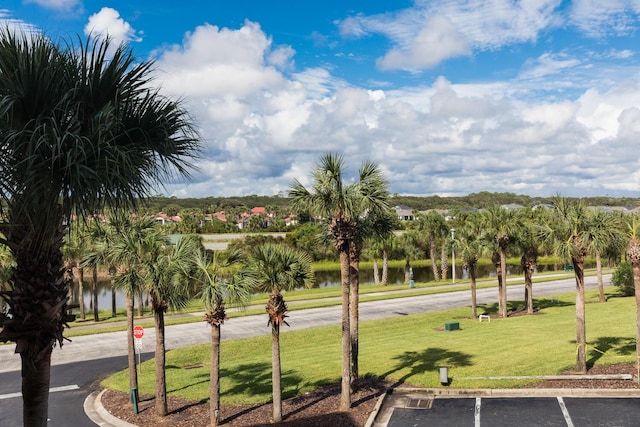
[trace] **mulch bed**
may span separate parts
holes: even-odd
[[[283,400],[283,423],[271,423],[272,409],[271,403],[248,406],[221,406],[221,425],[237,427],[254,426],[287,426],[314,427],[321,426],[344,427],[361,427],[365,425],[380,396],[391,386],[391,382],[375,378],[363,378],[360,382],[361,386],[359,391],[352,395],[353,408],[347,413],[338,411],[340,401],[341,387],[340,383],[332,384],[302,395]],[[138,415],[134,414],[128,394],[108,390],[102,396],[102,405],[114,416],[141,427],[177,426],[186,427],[200,427],[209,423],[209,401],[201,403],[170,397],[168,403],[170,414],[164,418],[156,416],[154,410],[154,399],[151,395],[141,397]]]
[[[222,406],[221,411],[221,424],[225,426],[242,427],[278,426],[315,427],[320,426],[343,427],[363,427],[374,408],[380,395],[393,385],[390,381],[374,378],[362,378],[360,391],[352,396],[353,406],[348,413],[338,411],[340,398],[340,382],[283,401],[283,423],[271,423],[272,408],[270,404],[247,406]],[[139,406],[139,414],[134,414],[127,394],[108,390],[103,394],[102,401],[104,407],[114,416],[141,427],[159,427],[163,426],[200,427],[209,423],[209,407],[208,402],[199,403],[169,396],[169,415],[165,417],[157,417],[154,412],[154,396],[143,396]],[[546,388],[639,389],[640,385],[636,381],[622,380],[547,380],[531,386],[531,388]],[[604,366],[595,366],[589,370],[587,374],[636,374],[635,364],[619,364]]]

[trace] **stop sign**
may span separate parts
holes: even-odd
[[[135,326],[134,329],[134,333],[133,333],[135,338],[140,339],[144,336],[144,328],[141,326]]]

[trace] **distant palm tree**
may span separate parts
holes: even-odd
[[[9,282],[10,318],[3,320],[0,342],[13,341],[22,360],[23,419],[25,425],[38,426],[47,424],[51,352],[56,342],[62,346],[64,326],[70,319],[67,314],[68,282],[65,278],[62,250],[66,226],[73,216],[81,218],[110,206],[130,206],[151,193],[162,178],[187,175],[190,168],[189,158],[197,155],[199,144],[188,115],[179,103],[166,99],[153,89],[151,81],[152,62],[136,60],[127,46],[113,47],[110,41],[90,40],[78,47],[72,41],[59,45],[43,34],[19,34],[6,27],[0,33],[0,194],[3,220],[0,230],[17,263]]]
[[[315,217],[327,221],[327,235],[332,239],[340,257],[342,300],[342,386],[340,409],[346,411],[351,407],[351,382],[350,293],[351,284],[349,252],[357,230],[357,219],[370,210],[384,210],[388,204],[386,198],[380,197],[379,188],[375,183],[380,181],[380,168],[373,162],[365,161],[359,171],[358,180],[347,185],[343,181],[344,160],[339,154],[329,153],[322,156],[312,173],[314,181],[312,190],[307,190],[297,179],[292,183],[289,192],[293,209],[302,212],[308,212]]]
[[[477,275],[476,270],[479,258],[484,253],[486,249],[483,245],[483,241],[477,237],[481,234],[481,224],[479,216],[471,217],[470,215],[464,223],[464,227],[457,227],[457,243],[459,247],[459,255],[463,264],[463,268],[467,270],[470,281],[472,317],[477,320],[477,297],[476,293],[477,289],[476,280]]]
[[[285,319],[287,315],[287,307],[281,291],[290,291],[302,287],[311,287],[314,282],[314,277],[311,258],[306,253],[282,244],[272,244],[268,243],[257,246],[251,254],[249,264],[252,275],[257,281],[257,290],[270,293],[266,308],[272,330],[272,382],[273,404],[273,422],[282,422],[282,393],[280,355],[280,326],[288,324]]]
[[[205,309],[205,319],[211,327],[211,339],[212,345],[210,375],[210,425],[213,427],[219,425],[220,397],[220,352],[221,326],[226,319],[226,304],[234,304],[243,308],[247,303],[256,285],[255,277],[248,273],[248,269],[243,269],[245,258],[240,250],[229,250],[204,253],[197,259],[197,268],[194,274],[194,285],[199,289]]]
[[[441,214],[431,211],[425,214],[420,214],[417,216],[418,226],[418,230],[427,234],[429,247],[429,255],[431,260],[432,268],[434,275],[434,280],[440,280],[440,276],[437,265],[437,249],[436,244],[439,239],[448,236],[449,230],[444,218]]]
[[[618,213],[612,212],[605,212],[593,209],[588,211],[588,218],[589,224],[588,231],[591,235],[591,252],[596,256],[596,271],[598,282],[599,302],[603,303],[606,301],[604,291],[604,284],[602,266],[602,254],[611,248],[624,248],[626,243],[623,234],[623,219]]]

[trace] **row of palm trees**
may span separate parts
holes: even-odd
[[[182,310],[194,297],[201,297],[205,310],[205,319],[211,326],[212,349],[210,378],[211,384],[211,425],[219,424],[220,408],[220,328],[226,318],[225,305],[245,306],[252,294],[265,291],[270,294],[266,309],[272,332],[272,356],[273,420],[282,420],[281,378],[279,333],[281,325],[286,325],[287,307],[281,291],[312,286],[314,278],[311,259],[306,253],[282,244],[266,243],[256,246],[246,253],[236,250],[212,252],[204,250],[199,237],[195,235],[185,235],[170,243],[163,227],[159,227],[152,218],[113,214],[108,222],[91,221],[87,228],[93,237],[91,249],[81,260],[80,266],[113,271],[114,286],[126,294],[129,384],[132,390],[138,390],[133,334],[134,324],[134,300],[144,294],[149,296],[155,327],[155,413],[162,417],[168,414],[165,372],[165,330],[164,317],[167,310]]]
[[[490,258],[495,266],[498,285],[498,312],[501,317],[507,317],[506,259],[508,255],[519,257],[525,280],[524,306],[529,315],[534,311],[532,276],[537,266],[538,255],[558,255],[564,262],[572,267],[576,277],[576,372],[586,372],[586,335],[584,281],[584,261],[587,256],[595,256],[598,279],[599,301],[605,303],[604,286],[602,276],[602,259],[605,254],[616,262],[624,258],[626,249],[627,257],[632,264],[639,244],[637,226],[638,216],[587,208],[580,200],[556,196],[550,208],[510,210],[498,205],[476,213],[459,213],[457,217],[447,220],[437,213],[419,214],[414,229],[407,232],[403,239],[411,239],[420,246],[419,240],[429,247],[434,270],[436,272],[434,242],[440,242],[443,248],[456,247],[456,251],[469,275],[470,280],[472,317],[477,317],[476,294],[476,265],[481,257]],[[455,239],[448,238],[448,233],[454,226],[456,231]],[[408,251],[407,264],[413,255]],[[424,256],[424,251],[419,251],[418,257]]]

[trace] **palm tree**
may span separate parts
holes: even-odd
[[[351,346],[350,331],[350,282],[349,255],[357,227],[357,219],[370,210],[383,210],[386,206],[386,200],[376,197],[377,186],[371,184],[379,179],[380,173],[378,166],[373,162],[365,161],[359,172],[359,179],[351,184],[343,184],[343,170],[345,166],[343,158],[335,153],[329,153],[322,156],[312,173],[314,181],[312,190],[307,190],[297,179],[292,183],[289,192],[293,209],[302,212],[307,212],[327,222],[327,235],[332,239],[340,257],[342,296],[342,381],[340,409],[346,411],[351,407],[351,363],[350,350]]]
[[[533,274],[537,267],[537,262],[541,244],[536,233],[537,228],[549,220],[544,210],[540,209],[534,210],[525,210],[523,216],[523,220],[520,225],[520,229],[515,236],[515,245],[520,251],[521,255],[520,264],[523,271],[525,288],[524,303],[528,314],[533,314]]]
[[[604,291],[604,284],[602,266],[602,254],[610,248],[619,248],[624,247],[625,243],[623,237],[623,223],[622,219],[617,213],[611,212],[604,212],[600,210],[588,210],[588,217],[589,224],[588,231],[591,235],[591,251],[595,254],[596,260],[596,269],[598,282],[599,302],[602,303],[606,302]],[[604,232],[605,230],[616,231],[615,233],[608,232]]]
[[[362,252],[365,242],[373,236],[389,237],[392,233],[394,223],[392,213],[388,210],[380,211],[370,210],[358,218],[353,243],[350,247],[349,255],[350,271],[350,299],[349,303],[350,315],[350,356],[351,360],[350,367],[351,393],[357,392],[357,385],[359,374],[358,366],[359,344],[359,264]],[[376,186],[377,198],[388,198],[387,184],[383,177],[378,177],[375,182],[370,181],[371,186]]]
[[[263,292],[269,292],[270,296],[266,308],[272,330],[272,382],[273,404],[273,422],[282,422],[282,394],[279,333],[281,325],[288,325],[285,319],[287,315],[287,307],[281,292],[282,290],[290,291],[300,287],[312,287],[314,280],[312,268],[312,262],[308,254],[285,245],[266,243],[256,247],[250,256],[249,267],[257,282],[257,290]]]
[[[254,277],[247,273],[247,269],[242,269],[244,258],[241,252],[237,250],[230,250],[204,253],[197,259],[197,269],[194,275],[194,285],[200,289],[202,302],[205,308],[205,320],[211,327],[211,337],[212,347],[210,369],[210,425],[216,427],[219,423],[220,397],[220,354],[221,326],[226,319],[226,304],[234,304],[243,308],[247,303],[256,284]]]
[[[470,283],[471,297],[472,317],[477,320],[477,300],[476,293],[477,289],[476,280],[476,269],[478,261],[485,249],[482,240],[477,237],[481,234],[480,217],[470,217],[464,222],[464,226],[457,228],[457,243],[459,247],[459,255],[462,261],[464,270],[465,268],[469,275]]]
[[[405,260],[404,271],[404,284],[409,284],[411,277],[411,273],[412,269],[411,265],[411,261],[421,259],[424,254],[420,247],[420,234],[415,230],[409,230],[398,237],[396,240],[397,248],[401,251],[402,255]]]
[[[506,269],[507,248],[511,240],[519,230],[519,222],[515,211],[506,209],[500,206],[492,206],[483,212],[484,226],[488,237],[492,238],[495,244],[495,252],[499,257],[499,271],[497,270],[499,277],[498,283],[499,289],[499,307],[500,315],[503,319],[507,317],[507,282],[506,278],[507,268]]]
[[[177,310],[185,308],[190,299],[190,278],[193,277],[201,245],[200,237],[192,235],[181,236],[174,245],[167,245],[164,235],[156,229],[144,237],[143,246],[145,250],[142,265],[145,270],[145,289],[149,293],[154,320],[156,341],[155,346],[155,407],[157,416],[166,416],[168,412],[166,389],[165,336],[165,327],[164,316],[168,309]]]
[[[148,235],[154,233],[155,221],[150,218],[131,219],[125,217],[121,214],[116,214],[110,220],[108,225],[110,229],[106,234],[110,239],[99,243],[105,247],[97,251],[97,254],[106,253],[105,259],[108,263],[117,267],[117,272],[114,276],[113,280],[116,288],[124,291],[126,299],[127,332],[128,364],[130,389],[138,389],[137,373],[134,344],[134,299],[139,290],[145,288],[144,265],[143,261],[149,249],[143,244],[149,242]]]
[[[442,215],[433,211],[431,211],[425,214],[419,214],[417,218],[419,231],[427,233],[429,246],[429,254],[431,261],[434,278],[436,281],[440,280],[440,275],[437,266],[437,251],[436,244],[438,240],[448,235],[449,229],[446,224],[445,219]]]
[[[636,372],[640,372],[640,225],[640,221],[637,214],[633,214],[627,222],[628,227],[627,232],[627,236],[629,240],[626,251],[626,256],[633,268],[633,275],[636,309]]]
[[[539,234],[545,242],[551,242],[557,254],[563,258],[572,262],[576,279],[576,341],[577,345],[576,358],[576,371],[585,373],[587,369],[586,360],[586,333],[584,281],[584,259],[587,254],[599,246],[598,242],[606,240],[614,240],[613,235],[619,232],[615,229],[595,227],[593,222],[580,200],[570,200],[557,195],[553,200],[554,208],[552,222],[540,228]]]
[[[188,158],[194,156],[199,146],[188,117],[180,105],[161,96],[150,85],[152,62],[137,62],[127,46],[112,47],[110,42],[90,40],[80,46],[68,41],[61,47],[43,34],[18,34],[5,27],[0,33],[0,188],[3,221],[0,230],[16,261],[9,283],[10,318],[2,320],[0,342],[13,341],[22,360],[23,419],[25,425],[42,426],[47,424],[51,352],[56,342],[62,346],[64,326],[70,319],[67,314],[68,281],[65,277],[61,250],[65,234],[65,227],[72,215],[82,218],[107,206],[125,206],[134,204],[152,191],[159,180],[168,176],[187,175],[189,168]]]

